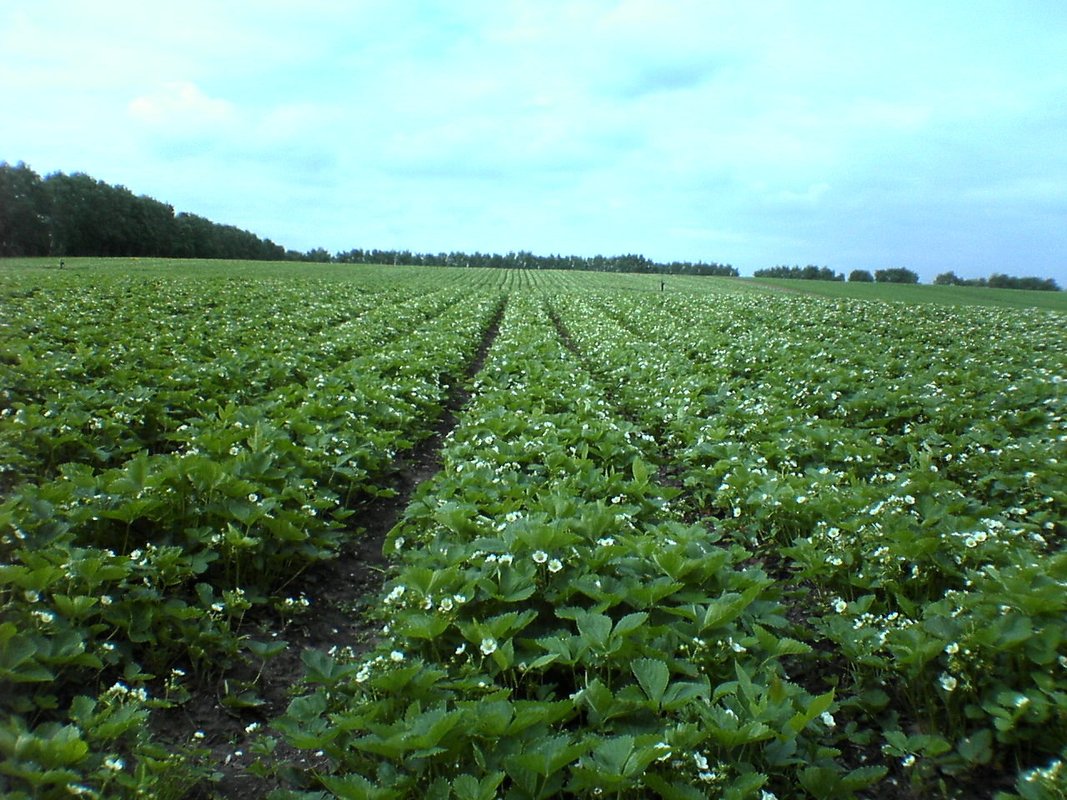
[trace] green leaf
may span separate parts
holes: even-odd
[[[266,660],[278,656],[286,649],[288,642],[284,640],[276,640],[269,642],[263,642],[256,640],[249,639],[244,641],[244,646],[256,657],[262,660]]]
[[[847,791],[855,791],[868,788],[883,779],[889,770],[884,766],[870,766],[855,769],[848,773],[841,781],[843,788]]]
[[[596,613],[584,613],[576,616],[575,621],[582,638],[589,646],[599,650],[606,650],[612,627],[612,622],[609,616]]]
[[[592,758],[602,770],[609,775],[624,776],[626,763],[634,749],[635,740],[633,736],[622,735],[603,739],[593,750]]]
[[[993,732],[989,729],[982,729],[970,737],[958,741],[956,750],[965,761],[972,764],[987,764],[992,758],[992,750]]]
[[[458,776],[452,781],[452,788],[457,800],[494,800],[497,796],[497,790],[505,777],[505,773],[500,771],[494,771],[480,780],[472,775],[466,774]]]
[[[711,601],[706,609],[700,630],[702,634],[712,628],[722,627],[740,616],[742,612],[758,598],[763,588],[757,585],[751,587],[740,595],[731,592]]]
[[[377,785],[359,775],[350,774],[342,777],[325,775],[318,777],[322,782],[334,795],[342,800],[393,800],[402,796],[400,791]]]
[[[624,615],[615,625],[612,634],[613,637],[622,637],[631,632],[638,629],[646,623],[649,617],[648,612],[638,612]]]
[[[648,698],[659,707],[662,702],[665,691],[669,682],[669,669],[663,662],[655,659],[642,658],[634,660],[631,664],[631,669]]]
[[[631,470],[634,480],[639,486],[643,486],[647,485],[650,473],[649,468],[639,457],[632,462]]]
[[[813,699],[805,711],[798,713],[791,718],[788,724],[789,730],[796,734],[802,730],[813,720],[831,707],[834,701],[834,690]]]

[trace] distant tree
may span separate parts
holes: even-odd
[[[332,260],[330,253],[323,248],[319,247],[308,251],[302,258],[301,260],[310,262],[327,263]]]
[[[960,278],[952,272],[938,274],[934,281],[935,285],[953,285],[986,288],[999,288],[1050,291],[1060,291],[1059,287],[1055,280],[1036,277],[1017,277],[999,273],[994,273],[988,278]]]
[[[914,272],[905,268],[893,268],[889,269],[879,270],[875,272],[875,282],[886,283],[915,284],[919,282],[919,276]]]
[[[49,228],[49,206],[48,197],[40,176],[22,162],[13,167],[4,162],[0,162],[0,256],[38,256],[47,255],[50,249]]]
[[[994,273],[988,280],[988,286],[995,288],[1002,288],[1047,291],[1058,291],[1059,287],[1055,280],[1035,277],[1017,277]]]
[[[874,282],[874,277],[868,270],[857,269],[850,273],[848,278],[849,282],[863,282],[867,283]]]
[[[838,274],[826,267],[818,267],[812,264],[802,268],[798,266],[777,266],[753,271],[755,277],[763,277],[810,280],[844,281],[844,274]]]

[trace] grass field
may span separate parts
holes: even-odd
[[[900,284],[794,280],[761,278],[763,279],[741,279],[757,285],[783,291],[798,292],[827,297],[913,303],[938,303],[950,305],[977,305],[1010,308],[1043,308],[1067,313],[1067,292],[1051,292],[960,286],[908,285]]]
[[[0,262],[0,792],[4,797],[341,798],[913,798],[1067,798],[1067,731],[1067,317],[1060,308],[1011,305],[1046,293],[544,271],[132,260]]]

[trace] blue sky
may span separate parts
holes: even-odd
[[[929,280],[943,270],[974,278],[995,272],[1052,277],[1067,287],[1067,2],[1043,2],[798,2],[690,0],[510,0],[341,2],[333,0],[149,3],[38,0],[0,5],[0,160],[26,162],[40,173],[80,171],[222,223],[238,225],[293,249],[362,247],[579,254],[641,253],[653,259],[731,262],[744,273],[775,264],[818,264],[840,271],[906,266]]]

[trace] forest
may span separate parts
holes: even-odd
[[[0,162],[0,257],[23,256],[140,256],[274,260],[285,258],[285,250],[279,245],[233,226],[219,224],[197,215],[183,212],[176,214],[172,206],[146,196],[137,196],[123,186],[113,186],[82,173],[66,174],[58,172],[43,178],[22,162],[14,166]]]

